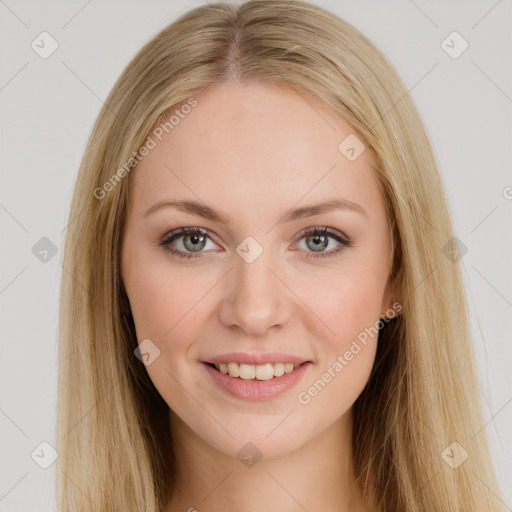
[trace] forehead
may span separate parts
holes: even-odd
[[[155,143],[155,147],[146,155],[133,172],[132,194],[135,204],[147,208],[153,202],[167,198],[207,199],[220,207],[255,206],[291,206],[302,198],[309,203],[319,198],[340,196],[352,201],[369,204],[382,201],[374,173],[375,161],[368,148],[352,161],[339,149],[343,140],[364,142],[356,135],[355,130],[342,118],[314,97],[303,92],[274,85],[225,83],[194,97],[197,102],[194,107],[183,109],[175,107],[159,120],[149,135]]]

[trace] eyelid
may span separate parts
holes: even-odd
[[[340,231],[335,230],[331,228],[323,226],[311,226],[300,231],[294,239],[294,243],[307,235],[315,234],[315,232],[341,238],[346,242],[350,242],[350,238]],[[198,232],[209,237],[214,241],[218,237],[213,232],[205,228],[195,227],[196,226],[184,227],[180,226],[179,228],[167,230],[163,236],[163,240],[167,241],[180,234],[185,235],[191,232]]]
[[[353,240],[341,232],[328,227],[312,226],[301,231],[297,236],[293,244],[294,245],[303,239],[309,236],[326,236],[336,240],[339,245],[335,248],[328,251],[318,253],[306,251],[305,259],[327,259],[336,256],[347,248],[353,246]],[[300,250],[294,249],[296,251],[301,252]]]
[[[293,246],[305,237],[314,235],[327,236],[336,240],[340,246],[329,251],[316,253],[311,252],[305,257],[306,259],[317,258],[328,258],[336,254],[353,245],[353,241],[343,233],[328,227],[315,225],[304,229],[296,236],[292,244]],[[183,251],[169,248],[171,243],[175,240],[192,233],[198,233],[208,238],[219,247],[219,244],[215,241],[216,235],[207,229],[194,226],[184,227],[180,226],[179,228],[168,231],[157,245],[162,246],[166,250],[172,254],[182,258],[191,259],[199,258],[210,253],[211,251],[204,252],[199,250],[197,253]],[[301,252],[300,250],[294,249],[296,251]]]
[[[183,236],[193,233],[198,233],[207,237],[213,241],[216,245],[220,246],[220,244],[214,240],[218,237],[211,231],[207,229],[194,226],[188,227],[184,227],[180,226],[179,228],[173,229],[167,232],[163,237],[161,241],[158,245],[168,245],[173,241]]]
[[[351,240],[345,234],[337,230],[324,226],[311,226],[313,227],[306,228],[300,232],[295,239],[297,241],[301,239],[306,236],[310,236],[314,234],[328,235],[334,238],[340,239],[347,243]]]

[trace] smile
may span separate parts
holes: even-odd
[[[233,362],[228,363],[212,364],[220,372],[233,378],[238,378],[246,380],[256,379],[257,380],[267,380],[280,377],[291,372],[301,364],[285,363],[266,364],[260,365],[255,365]]]
[[[259,365],[232,362],[228,363],[211,363],[203,362],[202,365],[210,376],[217,389],[235,398],[254,401],[269,400],[293,388],[303,377],[312,365],[310,361],[300,363],[270,363]]]

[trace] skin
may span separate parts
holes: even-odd
[[[122,249],[122,278],[129,298],[139,343],[148,338],[160,349],[160,355],[145,369],[170,408],[171,432],[176,453],[178,486],[165,511],[206,511],[237,510],[245,512],[309,510],[367,512],[351,471],[352,406],[366,384],[375,359],[377,337],[369,337],[366,346],[306,405],[298,402],[298,393],[308,390],[365,329],[375,325],[398,297],[388,275],[391,241],[383,198],[374,175],[375,160],[368,149],[351,163],[337,148],[341,141],[355,130],[334,112],[308,95],[290,89],[260,84],[241,85],[229,82],[195,96],[199,104],[154,147],[133,172]],[[219,388],[202,366],[202,361],[232,351],[257,353],[275,351],[290,353],[314,362],[301,382],[272,400],[248,401],[232,397]],[[197,259],[181,259],[158,245],[170,231],[181,227],[203,228],[210,232]],[[366,216],[350,210],[337,210],[279,224],[282,213],[290,209],[319,203],[332,198],[344,198],[365,208]],[[231,218],[227,225],[164,206],[145,217],[144,213],[156,202],[167,198],[196,200]],[[334,251],[341,244],[329,236],[323,249],[300,234],[310,227],[328,228],[353,242],[332,257],[307,258]],[[250,265],[236,253],[236,247],[250,235],[264,250]],[[250,441],[263,456],[254,466],[246,467],[237,457],[237,452]],[[191,241],[181,234],[172,243],[173,249],[195,255]]]

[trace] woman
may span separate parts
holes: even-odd
[[[381,53],[353,27],[324,9],[302,1],[254,0],[239,5],[211,4],[188,11],[143,47],[116,82],[92,131],[75,186],[65,251],[61,311],[59,401],[59,498],[61,511],[296,510],[347,511],[502,511],[485,437],[477,434],[483,424],[462,280],[458,264],[448,256],[456,247],[446,200],[425,128],[399,77]]]

